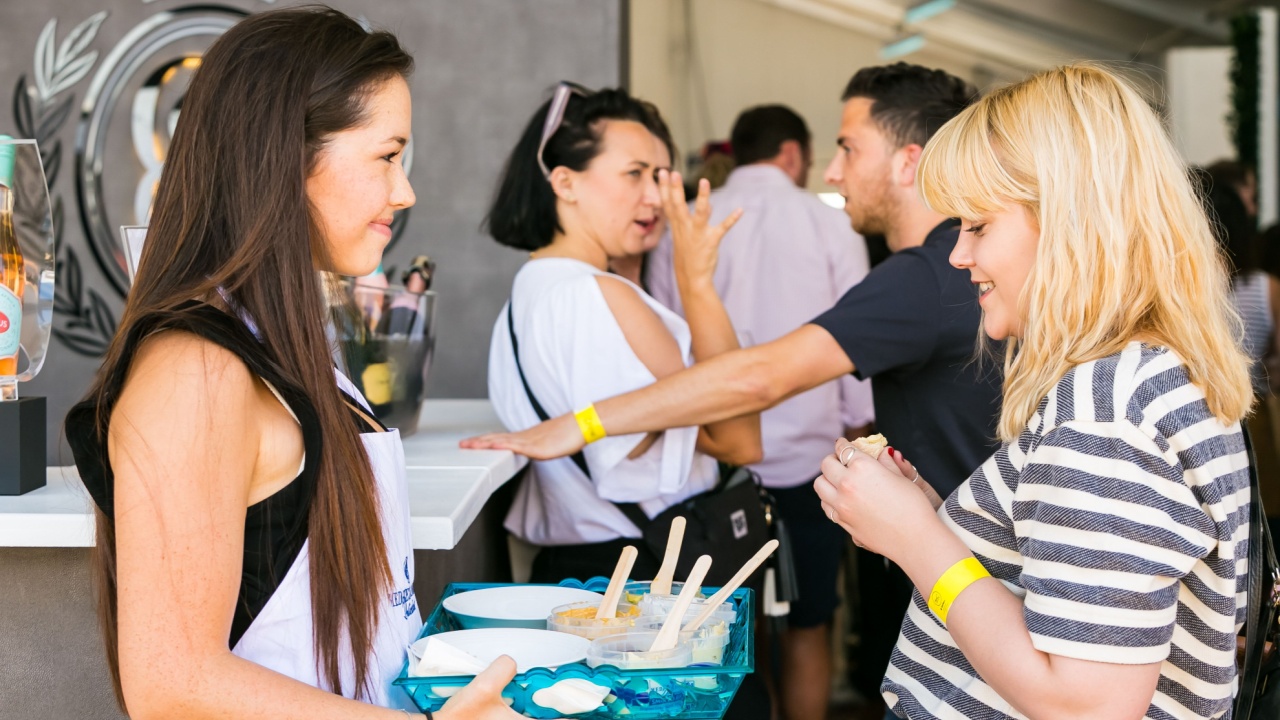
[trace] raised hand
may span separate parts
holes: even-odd
[[[661,170],[659,174],[658,185],[664,213],[670,228],[673,244],[673,263],[678,283],[711,282],[718,260],[718,251],[721,240],[742,215],[741,209],[735,210],[719,224],[711,225],[710,184],[705,178],[699,181],[698,193],[692,214],[684,198],[683,182],[680,173]]]
[[[545,460],[568,456],[582,449],[585,443],[582,432],[572,415],[567,414],[539,424],[523,431],[512,433],[491,433],[459,441],[459,447],[466,449],[498,449],[509,450],[536,460]]]

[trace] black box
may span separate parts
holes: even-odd
[[[21,495],[46,486],[46,403],[44,397],[26,397],[14,401],[0,402],[0,496]]]

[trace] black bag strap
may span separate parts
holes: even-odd
[[[547,421],[551,418],[534,395],[523,371],[520,357],[518,340],[514,328],[514,290],[511,298],[508,303],[508,328],[518,373],[527,396],[535,412],[541,421]],[[588,479],[591,479],[591,474],[587,465],[583,452],[580,450],[571,456],[571,460],[575,463]]]
[[[1261,500],[1256,458],[1248,429],[1241,424],[1248,459],[1251,489],[1248,600],[1246,611],[1246,635],[1244,659],[1234,716],[1238,720],[1249,720],[1256,697],[1266,642],[1275,629],[1277,611],[1280,607],[1280,572],[1265,511]]]
[[[518,373],[527,396],[535,412],[541,421],[546,422],[550,417],[534,394],[523,371],[519,351],[519,343],[514,328],[514,288],[508,304],[508,328]],[[652,521],[637,503],[614,503],[613,504],[643,533]],[[584,453],[580,450],[569,457],[590,481],[592,478]],[[752,471],[752,480],[756,486],[761,486],[758,477]],[[723,484],[727,473],[722,471],[717,487]]]
[[[519,344],[514,328],[514,290],[508,304],[508,329],[519,376],[527,396],[535,412],[541,421],[545,422],[551,418],[537,399],[532,390],[523,371],[519,351]],[[637,503],[612,503],[643,533],[650,523],[650,519]],[[569,457],[590,481],[592,477],[583,452],[580,450]]]

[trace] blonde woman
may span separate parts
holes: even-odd
[[[999,450],[943,503],[929,500],[913,467],[894,450],[873,461],[841,440],[814,485],[829,515],[860,543],[900,564],[917,587],[881,690],[893,713],[908,718],[1207,718],[1229,716],[1236,682],[1233,650],[1244,612],[1249,486],[1240,422],[1251,406],[1248,360],[1238,346],[1239,321],[1231,307],[1228,276],[1185,168],[1151,109],[1129,84],[1102,68],[1079,65],[1052,70],[992,93],[944,126],[925,149],[916,182],[931,208],[964,221],[951,261],[979,285],[985,335],[1007,341]]]

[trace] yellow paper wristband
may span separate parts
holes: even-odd
[[[589,444],[606,437],[607,435],[593,404],[590,404],[584,408],[576,412],[574,416],[584,437],[585,442]]]
[[[943,573],[936,582],[928,599],[928,606],[942,623],[946,623],[949,610],[959,594],[977,580],[991,575],[975,557],[971,556],[956,563]]]

